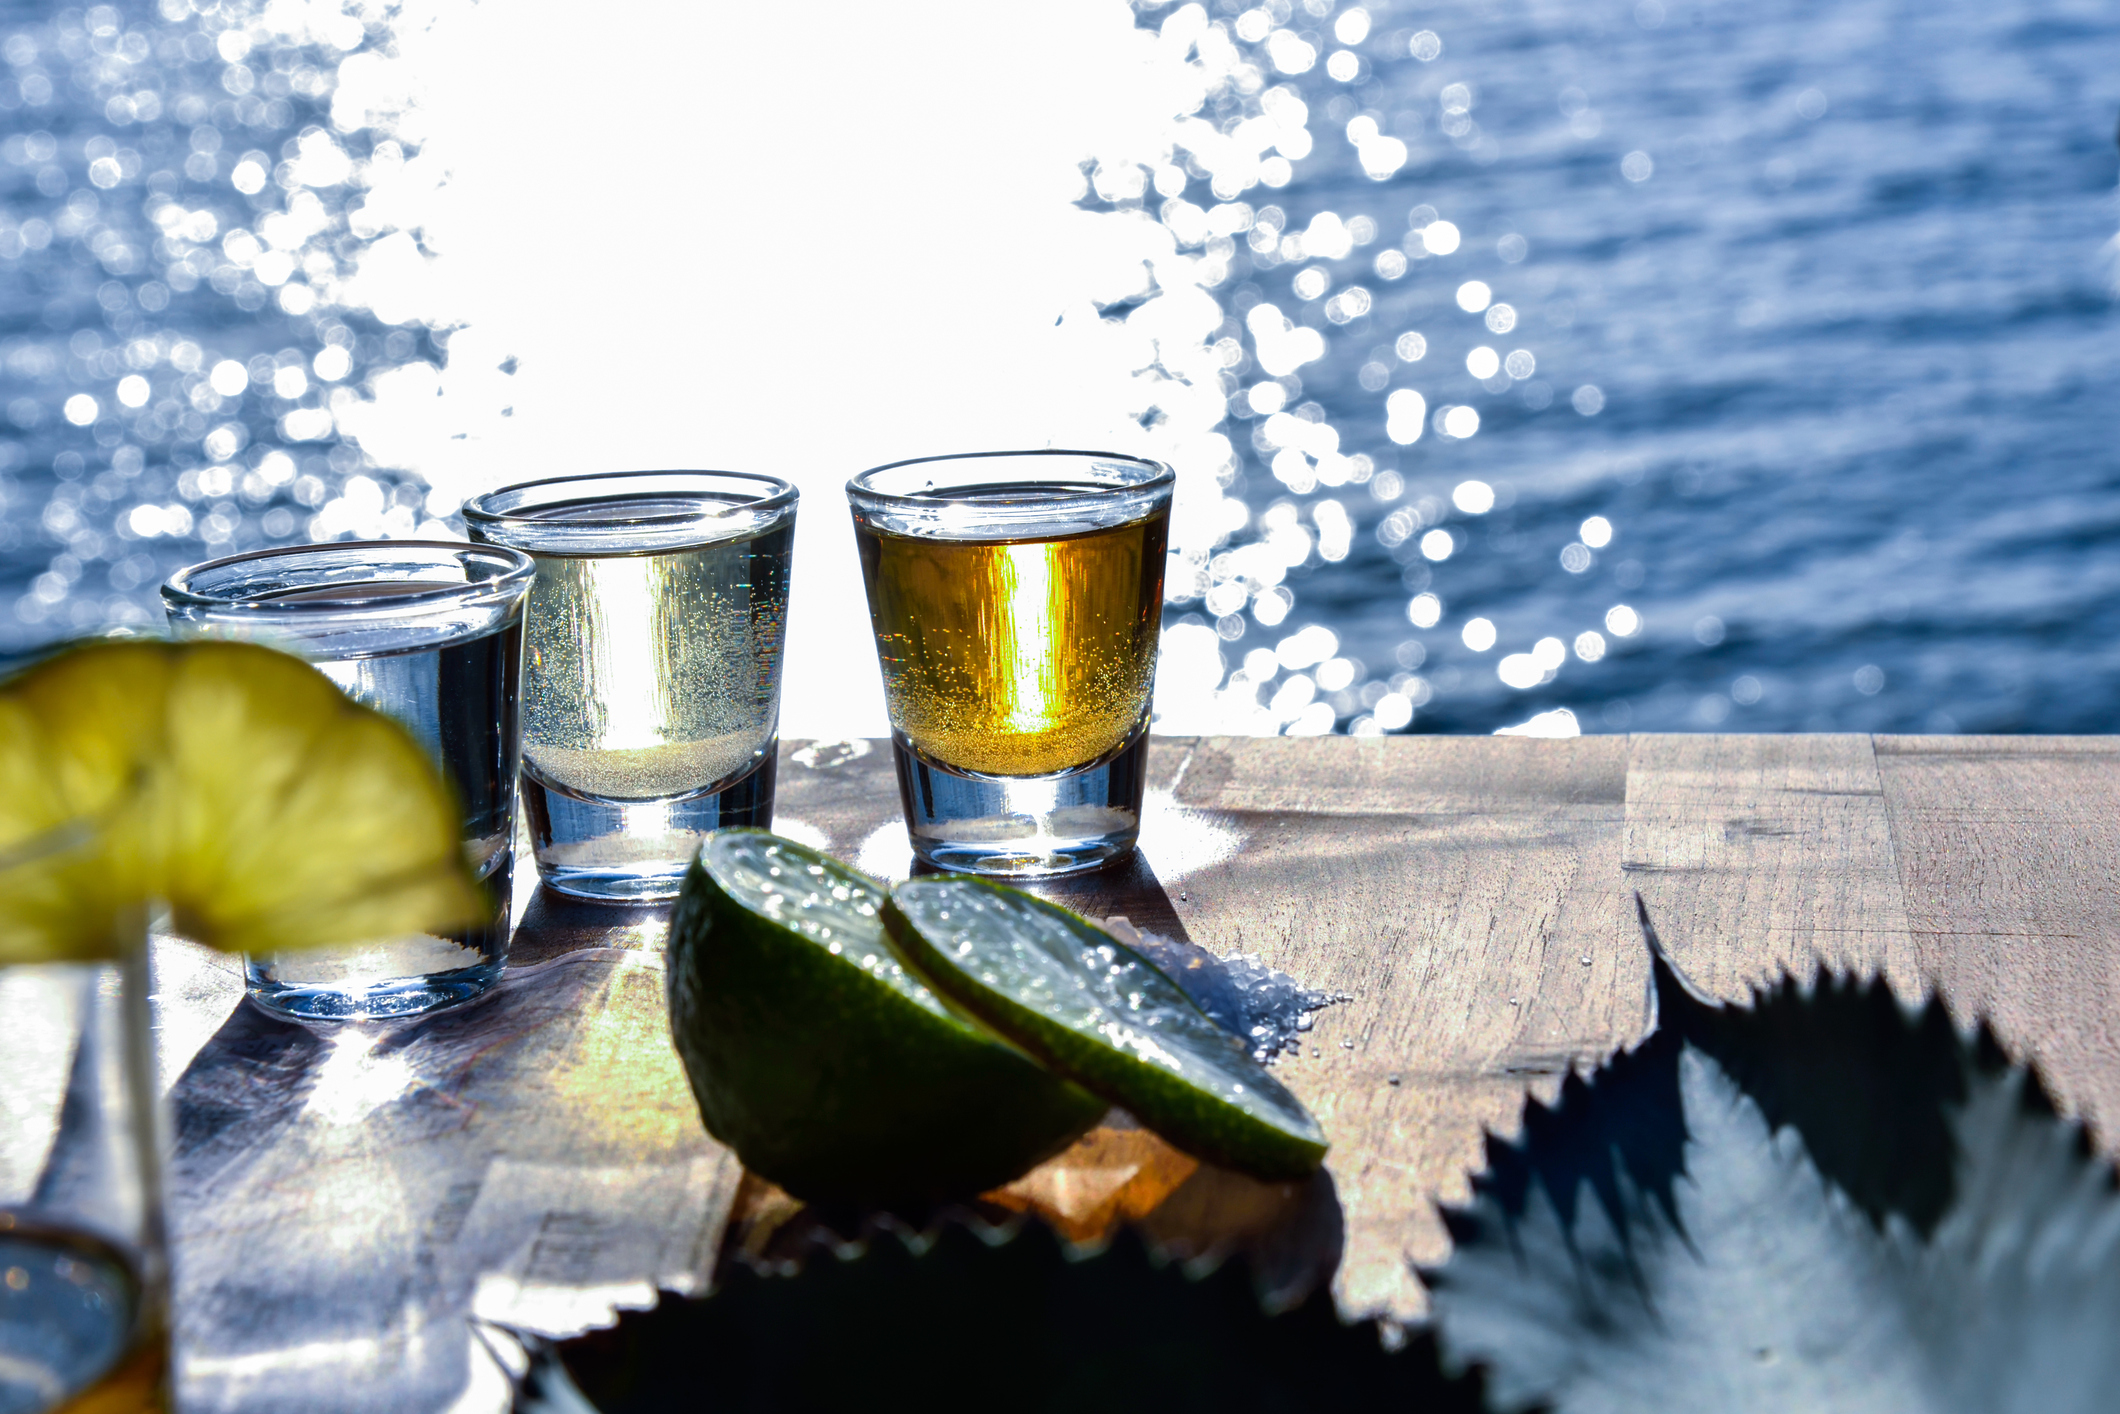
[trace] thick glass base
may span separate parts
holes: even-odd
[[[769,827],[772,821],[778,741],[769,744],[756,768],[719,789],[664,801],[617,802],[585,797],[539,778],[526,764],[520,783],[541,878],[546,886],[573,897],[602,902],[635,903],[675,897],[692,858],[705,835],[716,829],[734,826]]]
[[[902,734],[893,733],[894,758],[914,857],[931,868],[1003,878],[1043,878],[1092,871],[1131,852],[1137,839],[1146,777],[1148,734],[1145,721],[1122,747],[1098,763],[1049,776],[1005,778],[977,775],[951,769],[922,756]]]
[[[449,936],[415,935],[336,949],[246,957],[246,978],[251,1001],[272,1014],[296,1020],[334,1022],[416,1016],[473,1000],[494,985],[504,969],[510,931],[509,907],[514,851],[501,850],[484,879],[496,902],[496,913],[484,926]]]
[[[417,1016],[467,1002],[483,994],[500,976],[504,966],[499,961],[425,975],[375,978],[355,986],[284,982],[275,973],[269,960],[247,959],[246,970],[251,1000],[270,1013],[297,1020],[338,1022]]]

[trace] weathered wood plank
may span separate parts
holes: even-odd
[[[2088,1120],[2107,1152],[2120,1153],[2120,741],[2113,738],[1879,737],[1876,746],[1911,928],[1924,970],[1936,978],[1960,1022],[1983,1014],[2012,1053],[2037,1061],[2063,1105]]]
[[[1483,1131],[1516,1129],[1527,1082],[1549,1092],[1571,1063],[1598,1057],[1638,1028],[1642,999],[1635,953],[1621,956],[1619,869],[1626,746],[1616,737],[1543,742],[1474,737],[1310,740],[1202,740],[1178,777],[1173,803],[1241,842],[1232,853],[1165,884],[1194,942],[1220,953],[1255,953],[1314,988],[1352,993],[1354,1001],[1320,1012],[1310,1047],[1280,1065],[1282,1076],[1316,1112],[1335,1142],[1328,1164],[1345,1214],[1346,1252],[1334,1289],[1344,1314],[1412,1319],[1426,1306],[1407,1263],[1440,1261],[1448,1245],[1433,1202],[1464,1200],[1469,1174],[1481,1167]]]
[[[905,838],[896,779],[888,741],[855,741],[782,743],[777,779],[774,829],[880,876],[902,878],[911,856]]]
[[[1868,737],[1856,735],[1637,735],[1629,746],[1625,870],[1682,970],[1702,989],[1734,1001],[1786,969],[1807,976],[1818,963],[1870,976],[1882,971],[1902,998],[1912,1001],[1925,994],[1922,966],[1912,939],[1883,787]]]
[[[1351,993],[1280,1068],[1334,1136],[1325,1205],[1301,1204],[1303,1241],[1341,1257],[1333,1291],[1346,1315],[1418,1316],[1426,1302],[1406,1265],[1447,1255],[1434,1203],[1464,1198],[1485,1130],[1514,1131],[1524,1099],[1640,1034],[1646,970],[1627,895],[1638,886],[1693,980],[1724,996],[1813,960],[1884,974],[1910,998],[1934,978],[1961,1017],[1982,1010],[2113,1143],[2120,1109],[2120,741],[1692,736],[1529,741],[1466,738],[1157,740],[1139,861],[1042,891],[1098,918],[1117,914],[1224,954],[1251,952],[1318,989]],[[163,999],[180,1132],[174,1174],[188,1401],[199,1409],[441,1408],[493,1372],[474,1355],[461,1318],[473,1310],[558,1329],[659,1283],[698,1284],[712,1260],[741,1175],[703,1132],[668,1041],[661,1003],[662,910],[588,908],[538,894],[526,867],[511,973],[489,999],[460,1013],[365,1033],[304,1031],[236,1007],[226,966],[191,956]],[[887,745],[789,743],[782,759],[780,828],[888,878],[909,865]],[[1147,1224],[1173,1238],[1273,1207],[1209,1174],[1172,1171]]]
[[[1129,868],[1048,885],[1039,891],[1095,917],[1122,914],[1142,928],[1187,937],[1221,954],[1255,953],[1316,989],[1353,994],[1355,1002],[1321,1013],[1310,1047],[1280,1068],[1335,1137],[1331,1174],[1345,1217],[1345,1257],[1334,1289],[1346,1314],[1414,1318],[1426,1303],[1406,1263],[1439,1261],[1448,1249],[1432,1200],[1465,1198],[1467,1176],[1480,1166],[1483,1130],[1516,1128],[1527,1083],[1548,1092],[1570,1065],[1598,1058],[1639,1031],[1645,970],[1621,905],[1619,868],[1626,756],[1620,740],[1342,739],[1312,741],[1277,739],[1159,740],[1154,748],[1141,858]],[[826,848],[876,867],[881,839],[900,828],[886,751],[831,748],[783,773],[783,817],[817,829]]]
[[[636,946],[582,946],[510,971],[488,996],[464,1009],[388,1026],[305,1029],[241,1005],[190,1062],[171,1093],[177,1139],[170,1180],[185,1407],[203,1410],[439,1410],[482,1381],[488,1397],[467,1407],[501,1408],[498,1372],[473,1342],[469,1313],[562,1333],[607,1320],[614,1305],[648,1305],[657,1286],[698,1290],[709,1276],[740,1166],[703,1131],[666,1032],[659,946],[639,946],[640,919],[616,921],[606,938]]]

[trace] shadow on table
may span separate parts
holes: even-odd
[[[624,905],[592,902],[574,898],[539,884],[523,912],[510,944],[509,967],[532,967],[583,948],[602,947],[662,948],[672,901]]]
[[[1340,1256],[1344,1221],[1329,1173],[1290,1184],[1265,1184],[1197,1163],[1116,1114],[1063,1155],[980,1201],[919,1215],[823,1214],[751,1175],[740,1188],[711,1297],[687,1300],[666,1293],[656,1307],[550,1349],[534,1343],[517,1408],[538,1413],[582,1407],[553,1397],[579,1389],[604,1414],[653,1414],[704,1407],[734,1410],[912,1405],[1040,1410],[1357,1407],[1469,1413],[1482,1408],[1480,1375],[1445,1376],[1431,1333],[1387,1343],[1370,1323],[1342,1324],[1326,1286]]]
[[[1157,1257],[1205,1269],[1238,1258],[1250,1272],[1261,1302],[1269,1310],[1291,1309],[1328,1285],[1344,1250],[1344,1220],[1331,1175],[1322,1169],[1301,1182],[1265,1182],[1195,1160],[1114,1110],[1096,1129],[1016,1181],[964,1204],[927,1212],[892,1214],[888,1220],[919,1230],[941,1221],[970,1218],[993,1226],[1033,1217],[1077,1250],[1107,1245],[1123,1229],[1132,1229]],[[817,1254],[843,1252],[882,1216],[806,1205],[756,1174],[746,1174],[737,1192],[723,1244],[720,1269],[746,1265],[768,1273],[791,1274]]]
[[[1356,1400],[1363,1407],[1466,1411],[1481,1407],[1473,1383],[1444,1377],[1425,1334],[1395,1352],[1368,1323],[1342,1324],[1327,1289],[1344,1247],[1344,1221],[1331,1176],[1322,1170],[1302,1182],[1267,1183],[1201,1164],[1114,1111],[1100,1127],[1020,1180],[972,1201],[914,1214],[819,1210],[751,1174],[739,1186],[710,1297],[688,1299],[665,1292],[656,1307],[535,1355],[517,1408],[539,1411],[580,1406],[540,1400],[537,1389],[572,1381],[606,1414],[638,1414],[704,1407],[743,1409],[890,1407],[916,1398],[935,1407],[1224,1409]]]
[[[1135,850],[1102,869],[1089,873],[1052,879],[1014,882],[1016,887],[1098,921],[1115,916],[1127,918],[1138,930],[1185,942],[1191,940],[1166,891],[1142,852]],[[912,872],[915,877],[945,873],[917,861]]]

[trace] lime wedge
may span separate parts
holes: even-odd
[[[1199,1158],[1266,1179],[1301,1177],[1318,1168],[1328,1147],[1324,1132],[1296,1097],[1146,959],[1066,909],[1006,886],[960,876],[913,879],[896,887],[884,923],[902,952],[940,992],[1061,1074],[1124,1108],[1175,1146]]]
[[[488,905],[463,860],[458,802],[424,752],[399,724],[347,698],[329,679],[297,659],[247,643],[123,640],[69,649],[0,684],[0,963],[113,956],[123,945],[120,920],[157,900],[171,906],[175,928],[195,940],[233,951],[281,951],[462,926],[483,917]]]
[[[876,882],[810,849],[760,830],[726,829],[708,837],[687,875],[671,921],[667,979],[672,1035],[708,1130],[733,1147],[747,1166],[805,1200],[887,1205],[969,1195],[1005,1183],[1070,1143],[1099,1119],[1106,1104],[956,1015],[901,964],[884,937],[880,916],[888,897]]]

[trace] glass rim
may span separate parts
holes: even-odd
[[[563,516],[520,514],[519,509],[497,510],[490,504],[499,498],[544,488],[578,484],[591,489],[598,483],[638,481],[654,478],[713,478],[747,482],[772,489],[750,499],[719,509],[644,516],[624,524],[626,528],[687,525],[727,517],[775,513],[793,507],[799,499],[799,489],[788,481],[764,473],[692,468],[674,468],[582,473],[539,478],[510,484],[467,498],[460,509],[465,521],[485,529],[500,527],[540,530],[568,527],[584,529],[614,525],[610,522],[571,522]],[[571,499],[540,503],[545,511],[567,506]],[[599,499],[592,490],[578,499],[585,503]]]
[[[1130,454],[1071,448],[1039,448],[1031,449],[957,453],[904,459],[870,468],[849,479],[845,489],[850,500],[864,501],[880,506],[923,508],[949,503],[953,498],[947,489],[934,492],[894,492],[877,489],[869,479],[907,467],[965,461],[995,461],[1049,457],[1124,463],[1150,471],[1143,480],[1127,484],[1049,492],[1038,497],[1040,502],[1058,505],[1117,496],[1132,497],[1175,486],[1176,472],[1168,463]]]
[[[510,546],[463,541],[398,539],[337,541],[265,548],[200,562],[171,573],[159,590],[166,605],[176,608],[288,618],[327,614],[355,614],[389,617],[465,600],[526,594],[535,575],[535,560]],[[435,584],[432,588],[384,598],[360,597],[255,598],[205,592],[193,586],[194,578],[216,571],[303,556],[371,555],[393,550],[442,551],[460,561],[467,556],[494,556],[507,565],[501,573],[489,579]]]

